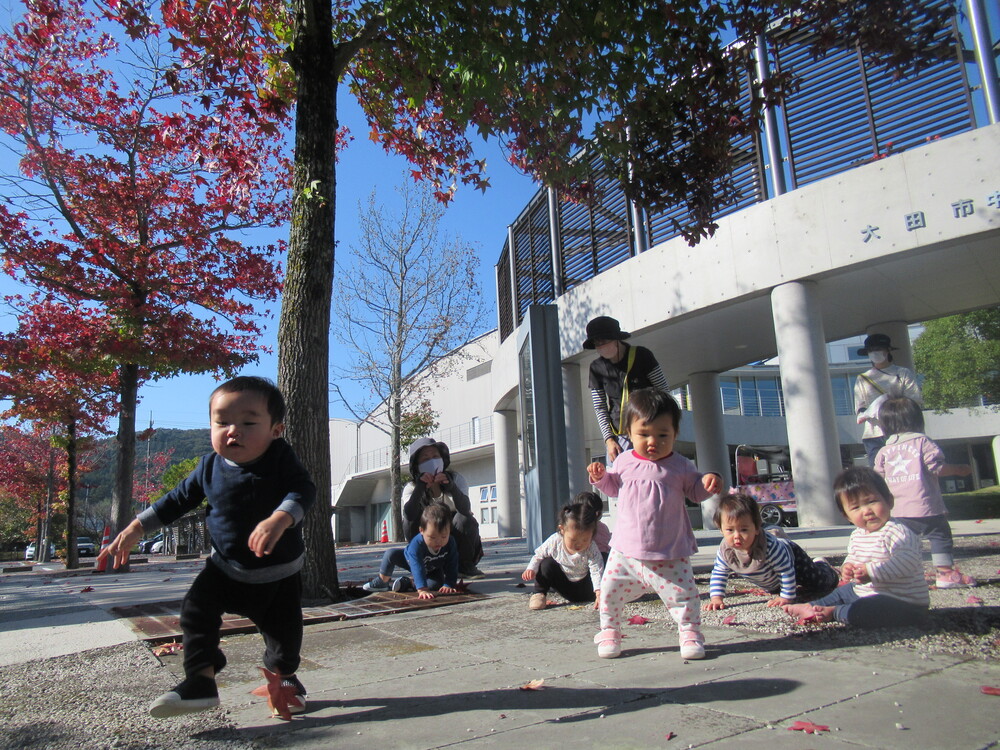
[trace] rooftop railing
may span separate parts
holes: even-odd
[[[938,33],[940,57],[913,76],[899,79],[886,67],[868,62],[861,49],[835,49],[819,59],[811,54],[809,28],[776,28],[757,45],[757,76],[766,77],[773,71],[794,70],[800,81],[800,88],[780,106],[767,111],[775,132],[758,132],[733,142],[733,152],[739,155],[733,176],[741,197],[718,212],[717,219],[794,189],[928,142],[975,128],[974,104],[966,67],[975,57],[965,46],[956,17]],[[518,327],[529,305],[544,304],[646,249],[680,235],[673,220],[685,221],[683,205],[654,212],[629,202],[617,180],[602,170],[595,157],[590,168],[596,199],[590,204],[563,202],[553,190],[539,189],[508,230],[508,235],[496,267],[498,325],[502,341]],[[753,81],[746,74],[741,101],[748,103]],[[995,55],[975,38],[972,42],[978,55]]]

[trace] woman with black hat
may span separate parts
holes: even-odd
[[[881,447],[885,446],[885,438],[878,420],[878,409],[881,403],[889,398],[907,397],[922,406],[922,394],[914,373],[909,369],[893,364],[891,340],[888,335],[877,333],[866,337],[863,348],[858,350],[858,356],[867,356],[872,364],[871,368],[857,377],[854,392],[855,405],[859,423],[864,423],[862,440],[870,467],[874,468],[875,457]]]
[[[590,321],[586,327],[587,337],[583,344],[583,348],[597,351],[600,356],[590,364],[589,381],[593,403],[601,431],[605,441],[609,464],[623,451],[632,447],[627,435],[621,433],[621,417],[630,392],[644,387],[654,387],[667,391],[669,386],[660,366],[651,351],[642,346],[632,346],[624,342],[631,334],[620,329],[619,320],[606,316],[599,316]]]
[[[448,469],[450,462],[450,451],[445,443],[426,437],[416,440],[409,448],[409,469],[411,480],[403,489],[401,499],[404,536],[408,542],[418,533],[423,510],[432,503],[442,503],[452,511],[452,521],[451,534],[458,544],[460,576],[465,579],[483,578],[484,574],[476,567],[483,554],[479,525],[468,496],[468,481],[459,473]]]

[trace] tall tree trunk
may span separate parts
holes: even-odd
[[[391,447],[389,456],[391,497],[391,507],[393,523],[393,540],[400,543],[405,540],[401,507],[401,501],[402,485],[399,458],[402,448],[401,443],[401,433],[402,403],[398,395],[390,396],[390,405]]]
[[[134,519],[133,501],[133,486],[136,445],[135,427],[136,421],[136,407],[139,377],[139,369],[137,364],[124,364],[119,367],[119,425],[116,437],[117,450],[116,455],[117,459],[114,484],[112,492],[111,521],[111,535],[112,539]]]
[[[66,545],[66,569],[74,569],[79,567],[79,553],[77,545],[76,491],[77,469],[77,448],[76,419],[71,419],[67,425],[67,433],[65,450],[67,461],[67,498],[66,513],[67,521],[65,537]]]
[[[307,515],[303,528],[307,549],[303,573],[304,597],[312,599],[327,597],[336,600],[340,598],[332,524],[329,425],[329,332],[334,253],[336,102],[337,83],[330,0],[294,0],[293,7],[295,27],[289,60],[297,74],[297,101],[291,229],[278,336],[278,380],[288,405],[286,435],[312,476],[318,490],[316,503]]]

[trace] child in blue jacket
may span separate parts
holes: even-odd
[[[415,589],[420,599],[433,599],[437,593],[446,594],[458,593],[459,558],[457,541],[451,535],[451,525],[450,510],[443,504],[435,503],[425,507],[420,518],[419,532],[410,541],[406,548],[396,548],[387,550],[383,557],[378,575],[362,587],[365,591],[385,591],[391,587],[395,591],[410,591]],[[396,566],[403,567],[411,573],[412,577],[402,577],[392,582],[392,574]]]

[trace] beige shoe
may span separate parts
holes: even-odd
[[[530,596],[528,605],[530,610],[540,610],[546,608],[547,604],[547,594],[535,592]]]

